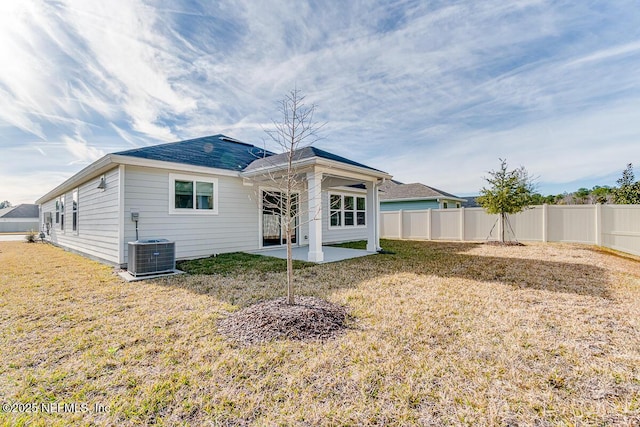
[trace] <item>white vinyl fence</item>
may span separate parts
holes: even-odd
[[[535,206],[520,213],[509,217],[509,223],[505,230],[505,236],[513,237],[514,233],[518,241],[569,242],[599,245],[633,254],[640,255],[640,205],[597,205],[549,205]],[[499,215],[488,215],[482,208],[461,208],[459,209],[437,209],[385,212],[380,212],[380,234],[382,238],[397,239],[432,240],[459,240],[464,241],[497,240],[501,234]]]

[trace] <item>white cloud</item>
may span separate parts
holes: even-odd
[[[78,163],[87,164],[92,162],[104,156],[106,154],[101,150],[91,146],[78,135],[74,138],[70,137],[63,137],[63,141],[66,149],[73,157],[73,160],[70,164]]]
[[[66,21],[86,43],[87,53],[92,59],[100,73],[95,76],[103,79],[105,85],[110,81],[116,81],[119,87],[112,87],[111,91],[131,120],[133,130],[163,139],[175,138],[168,126],[159,123],[165,114],[182,114],[195,108],[195,101],[176,92],[172,86],[172,82],[183,74],[189,65],[179,59],[179,46],[172,46],[170,41],[157,32],[154,27],[160,24],[153,9],[137,1],[122,0],[105,3],[101,1],[72,1],[61,11]]]
[[[541,183],[570,183],[582,179],[604,177],[623,169],[630,159],[640,159],[640,146],[637,142],[640,134],[640,112],[633,107],[639,100],[589,111],[580,116],[558,117],[505,130],[460,134],[455,138],[444,138],[438,146],[417,147],[410,152],[396,156],[392,154],[385,159],[377,158],[383,169],[390,171],[397,179],[407,182],[422,182],[453,193],[468,194],[477,193],[484,183],[481,177],[498,166],[498,158],[506,158],[512,167],[523,165],[534,176],[538,176]],[[603,141],[603,135],[607,135],[607,139]],[[415,158],[423,159],[416,163]]]
[[[170,8],[158,8],[141,0],[62,0],[57,2],[29,0],[0,3],[0,133],[48,153],[48,162],[37,166],[56,174],[67,170],[69,163],[87,163],[107,152],[150,143],[222,133],[260,145],[263,129],[279,116],[274,103],[295,85],[306,93],[309,101],[318,104],[318,121],[327,122],[321,147],[386,170],[404,180],[419,180],[452,192],[474,192],[478,187],[478,177],[493,167],[500,155],[526,165],[533,173],[555,182],[567,182],[620,169],[620,159],[638,154],[632,143],[640,135],[634,110],[640,95],[640,46],[635,36],[640,14],[633,1],[623,0],[596,8],[581,2],[526,1],[389,2],[353,2],[297,3],[294,11],[286,1],[172,2]],[[25,153],[8,144],[7,155],[22,160]]]
[[[13,42],[0,44],[0,61],[4,64],[0,73],[0,88],[4,93],[4,104],[0,116],[5,121],[44,138],[44,132],[32,115],[68,117],[90,116],[95,112],[106,118],[115,118],[124,113],[133,129],[163,139],[175,137],[167,125],[160,122],[168,115],[190,112],[196,105],[193,99],[175,90],[172,85],[188,71],[188,64],[179,58],[180,46],[175,46],[154,28],[160,24],[152,9],[137,1],[114,1],[106,3],[98,1],[72,1],[49,3],[34,1],[21,2],[4,13],[0,25],[2,38]]]
[[[53,173],[50,171],[32,171],[28,174],[20,175],[10,175],[0,171],[0,181],[3,183],[0,189],[0,198],[3,200],[8,200],[14,205],[25,203],[32,203],[47,192],[71,176],[71,174],[57,173]]]
[[[608,48],[603,49],[574,60],[567,64],[567,67],[573,67],[582,65],[591,62],[599,62],[621,56],[627,56],[627,55],[640,52],[640,41],[638,42],[632,42]]]

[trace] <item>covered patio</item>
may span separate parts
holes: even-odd
[[[323,246],[322,251],[324,255],[323,259],[319,261],[312,261],[321,264],[334,262],[376,254],[376,251],[372,251],[356,249],[344,248],[329,246]],[[249,253],[278,258],[283,259],[287,259],[286,251],[286,247],[278,247],[276,248],[268,248],[249,252]],[[304,246],[296,246],[292,248],[292,257],[294,260],[309,261],[308,256],[308,247]]]
[[[247,185],[256,185],[264,193],[272,192],[277,200],[285,190],[295,194],[298,205],[295,209],[298,213],[296,227],[304,238],[295,240],[294,259],[319,263],[336,261],[373,254],[379,249],[379,209],[378,186],[392,176],[387,173],[313,147],[308,146],[297,150],[293,154],[285,153],[259,159],[251,163],[242,173]],[[358,250],[332,247],[322,245],[339,241],[358,240],[362,238],[366,240],[366,250]],[[254,252],[282,258],[286,258],[286,250],[282,246],[272,249],[263,240],[258,251]],[[348,197],[350,205],[340,200],[333,206],[328,195],[330,191],[337,192],[352,191],[357,193]],[[262,195],[259,210],[264,220],[266,203],[273,203]],[[341,217],[333,223],[329,217],[333,214]],[[260,233],[264,238],[264,232],[267,228],[261,223]],[[364,231],[363,235],[357,235],[352,231],[359,229]],[[355,204],[356,200],[362,201],[361,207],[356,209]],[[347,214],[343,210],[349,210],[349,222],[347,222]],[[284,239],[280,235],[280,244],[284,244]],[[278,209],[277,214],[282,215],[282,211]],[[356,223],[356,210],[359,212]],[[300,240],[306,241],[302,245]]]

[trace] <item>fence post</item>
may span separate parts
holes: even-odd
[[[595,206],[595,243],[598,247],[602,245],[602,206],[599,202]]]
[[[432,240],[432,210],[430,207],[427,211],[427,215],[426,216],[427,222],[426,226],[427,230],[427,240]]]
[[[544,203],[542,206],[542,241],[547,243],[548,239],[548,204]]]
[[[460,240],[464,242],[465,232],[465,208],[461,206],[460,211],[460,228],[459,226],[460,234]]]
[[[398,224],[399,238],[402,239],[403,239],[403,211],[401,208],[399,211]]]

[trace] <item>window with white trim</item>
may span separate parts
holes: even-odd
[[[76,232],[78,231],[78,190],[77,188],[73,191],[72,196],[72,230]]]
[[[364,197],[357,197],[356,200],[356,225],[361,226],[365,226],[366,224],[366,201]]]
[[[330,227],[351,227],[366,226],[366,198],[362,196],[343,194],[329,194]]]
[[[61,196],[59,200],[60,202],[60,229],[63,230],[64,230],[64,223],[65,205],[64,207],[65,195]]]
[[[333,227],[338,227],[342,225],[342,195],[330,194],[330,225]]]
[[[170,174],[170,189],[169,212],[175,214],[218,214],[218,209],[217,202],[218,182],[216,178],[203,177],[197,176]]]
[[[56,214],[55,223],[58,224],[60,223],[60,218],[61,208],[62,202],[60,197],[55,200],[55,206]]]

